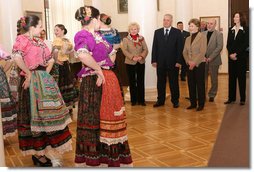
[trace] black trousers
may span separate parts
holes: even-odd
[[[187,65],[184,61],[183,64],[181,66],[181,71],[180,75],[181,79],[185,79],[187,71]]]
[[[179,82],[178,78],[179,74],[179,68],[175,67],[174,69],[161,68],[157,68],[157,90],[158,94],[157,101],[159,104],[163,104],[165,103],[166,93],[166,80],[168,76],[170,90],[171,96],[171,102],[174,104],[178,104],[179,102],[179,95],[180,97],[179,88]]]
[[[247,67],[246,60],[244,59],[234,61],[230,59],[229,60],[228,66],[229,71],[228,94],[228,100],[233,101],[237,100],[236,99],[236,88],[237,80],[238,78],[238,83],[240,95],[240,101],[245,102],[246,98],[246,71]]]
[[[198,106],[203,107],[204,107],[205,101],[205,63],[203,62],[201,63],[200,63],[198,67],[194,67],[194,69],[193,70],[189,70],[189,65],[188,67],[187,74],[189,93],[190,101],[192,106],[197,106],[197,100],[198,102]]]
[[[132,65],[126,64],[127,73],[128,73],[129,83],[131,99],[132,104],[133,103],[144,103],[145,101],[145,93],[144,82],[145,68],[145,64],[143,64],[137,63],[136,65]]]

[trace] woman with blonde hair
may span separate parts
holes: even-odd
[[[144,78],[145,74],[145,60],[147,56],[148,52],[148,50],[147,45],[143,36],[139,35],[140,28],[139,24],[134,22],[135,23],[130,23],[128,27],[128,32],[129,32],[128,36],[123,39],[122,45],[122,49],[123,53],[125,56],[125,62],[127,70],[129,81],[131,100],[131,105],[133,106],[137,104],[138,103],[139,105],[146,106],[145,101],[145,85],[144,87],[145,82]]]

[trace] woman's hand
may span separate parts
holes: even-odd
[[[102,70],[97,70],[92,73],[95,73],[98,77],[96,83],[96,84],[98,87],[105,83],[105,78],[103,73]]]
[[[30,72],[26,74],[25,77],[26,78],[23,84],[22,85],[23,88],[25,89],[29,88],[31,79],[31,74],[32,76],[31,72]]]
[[[189,66],[189,70],[193,70],[193,69],[196,65],[196,63],[192,61],[190,61],[188,62]]]

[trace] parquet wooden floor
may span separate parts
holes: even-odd
[[[206,167],[217,135],[226,106],[222,103],[227,99],[227,87],[228,75],[219,75],[219,92],[214,102],[206,102],[205,108],[203,111],[197,112],[194,110],[188,110],[185,108],[189,106],[189,102],[186,98],[188,94],[187,82],[179,81],[180,85],[180,107],[176,109],[173,108],[169,98],[168,97],[165,106],[157,108],[153,108],[154,102],[147,102],[147,107],[139,106],[131,106],[130,102],[126,102],[126,108],[128,127],[128,135],[133,161],[134,167]],[[5,140],[5,145],[6,165],[9,167],[28,167],[33,166],[32,161],[30,156],[24,157],[20,152],[18,145],[17,136]],[[76,136],[75,132],[76,128],[76,123],[75,121],[71,123],[70,127],[73,137],[73,145],[74,151],[64,154],[64,167],[74,167],[75,140]],[[167,86],[167,93],[169,90]]]

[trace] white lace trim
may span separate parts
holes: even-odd
[[[22,151],[22,155],[24,156],[31,155],[36,155],[40,156],[44,155],[49,152],[52,151],[56,150],[58,152],[56,153],[62,154],[64,153],[72,150],[72,140],[70,139],[69,141],[62,145],[56,148],[52,148],[51,146],[48,146],[44,149],[40,151],[32,150]]]
[[[85,163],[75,163],[75,167],[81,168],[82,167],[90,167],[99,168],[97,167],[101,168],[108,167],[108,164],[101,163],[100,165],[96,166],[90,166]],[[122,164],[121,162],[120,167],[133,167],[133,163],[127,164]]]
[[[72,120],[70,116],[68,119],[66,119],[64,123],[60,125],[56,126],[46,126],[48,127],[44,126],[42,127],[40,126],[31,126],[31,131],[36,132],[50,132],[54,131],[63,130],[68,124],[72,122]]]
[[[17,128],[16,130],[10,133],[8,133],[4,135],[3,134],[3,139],[6,139],[8,137],[15,136],[17,132]]]
[[[13,119],[17,118],[17,114],[14,114],[10,117],[6,117],[2,118],[2,122],[8,121],[12,121]]]
[[[114,114],[114,116],[121,116],[125,110],[125,107],[122,107],[119,111],[115,111]]]
[[[2,98],[1,100],[0,98],[0,103],[2,102],[6,102],[4,103],[9,102],[10,102],[10,98]]]
[[[128,140],[128,138],[126,134],[125,136],[124,136],[117,138],[111,138],[101,137],[100,135],[100,142],[102,142],[108,145],[111,145],[120,143],[124,144],[123,143]]]
[[[81,48],[77,50],[77,53],[76,58],[78,58],[79,54],[88,54],[92,55],[92,52],[89,52],[89,50],[85,48]]]
[[[109,56],[115,55],[117,52],[117,50],[113,49],[112,50],[109,54]]]

